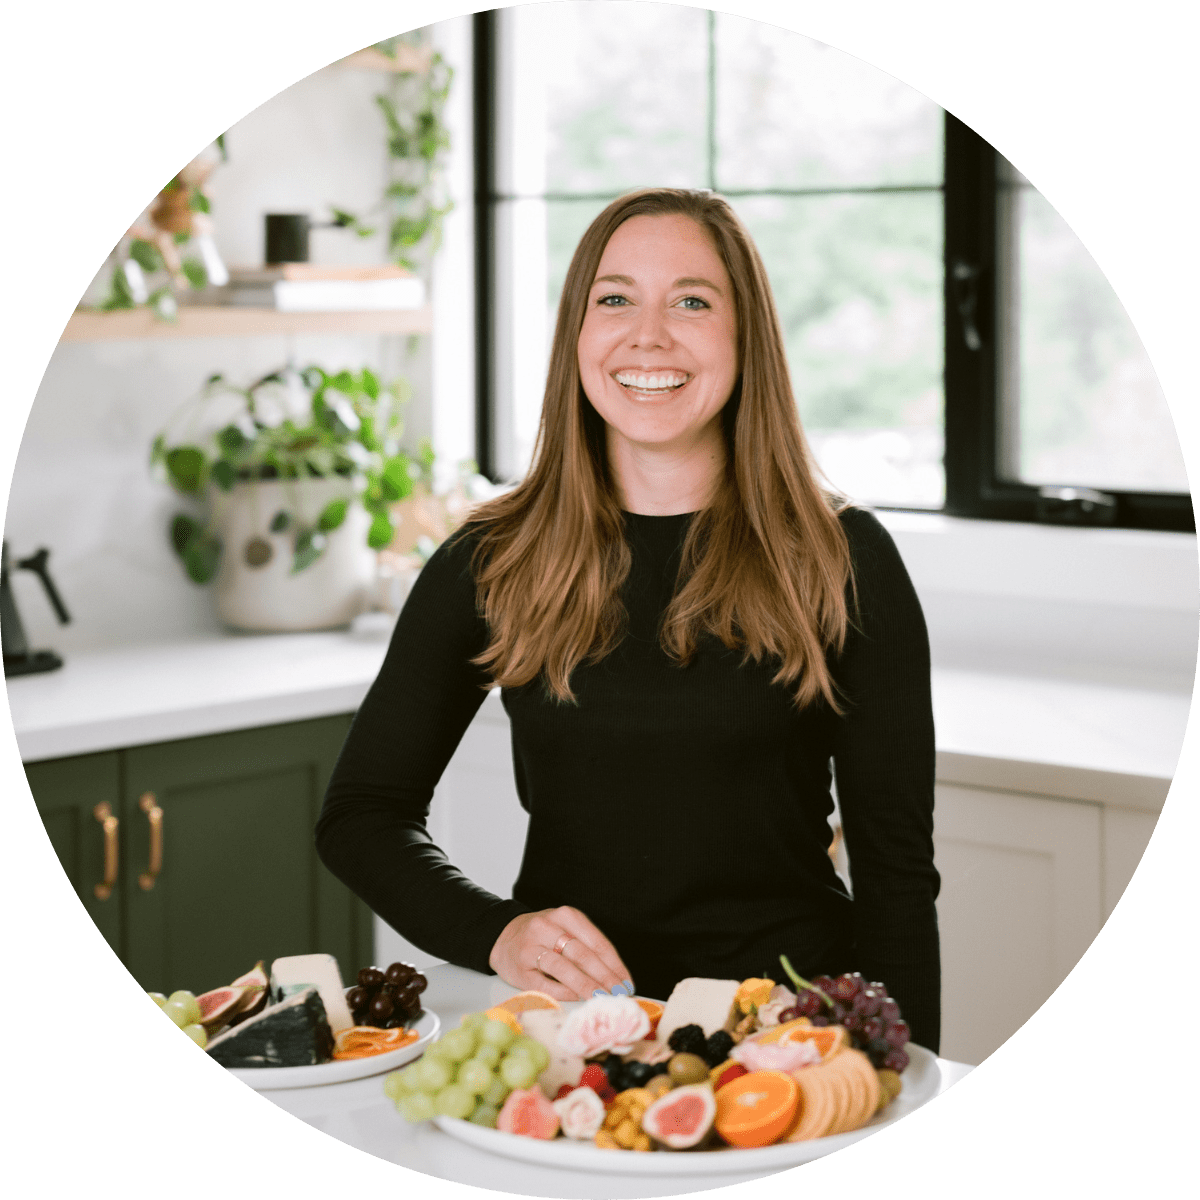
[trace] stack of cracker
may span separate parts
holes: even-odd
[[[864,1125],[892,1096],[882,1088],[878,1074],[865,1054],[853,1048],[839,1048],[821,1062],[792,1072],[801,1092],[796,1122],[782,1141],[797,1142],[854,1131]]]

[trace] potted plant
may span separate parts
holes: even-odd
[[[209,378],[197,399],[180,410],[153,442],[151,463],[190,505],[171,521],[170,540],[189,577],[199,585],[214,581],[218,612],[228,625],[246,630],[295,630],[343,626],[366,607],[375,581],[375,552],[392,545],[395,529],[392,507],[432,478],[433,454],[427,442],[414,457],[400,447],[408,385],[401,379],[385,386],[370,369],[330,374],[317,365],[300,370],[287,366],[240,389],[218,374]]]

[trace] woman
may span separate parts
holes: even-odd
[[[386,660],[354,723],[330,785],[317,832],[321,859],[392,926],[431,954],[566,999],[607,991],[665,997],[681,977],[777,976],[781,952],[806,976],[857,970],[889,987],[922,1045],[938,1049],[940,986],[932,841],[933,745],[927,638],[919,604],[892,541],[871,514],[839,502],[819,489],[797,417],[766,271],[729,205],[710,192],[647,190],[619,198],[593,222],[573,256],[560,304],[534,466],[519,487],[478,509],[426,564],[399,619]],[[489,687],[498,683],[511,721],[517,790],[531,820],[513,900],[498,899],[461,876],[430,841],[424,825],[433,788]],[[828,856],[833,760],[855,894],[851,901]]]

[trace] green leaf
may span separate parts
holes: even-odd
[[[223,458],[216,461],[211,468],[210,477],[225,492],[232,490],[237,478],[237,468],[227,460]]]
[[[292,574],[297,573],[316,561],[321,556],[326,544],[326,539],[324,534],[314,529],[303,529],[297,535],[294,547]]]
[[[206,458],[203,451],[193,446],[181,446],[169,450],[165,457],[166,468],[172,485],[179,491],[186,494],[198,494],[202,489],[205,474]]]
[[[386,461],[380,479],[380,487],[384,497],[390,501],[400,501],[412,493],[413,481],[409,471],[410,461],[406,454],[399,454]]]
[[[358,437],[359,442],[369,451],[376,452],[380,449],[380,444],[375,432],[374,418],[370,416],[364,416],[361,421]]]
[[[109,295],[100,307],[104,311],[112,311],[130,309],[137,307],[133,295],[121,264],[116,264],[110,282],[110,290]]]
[[[349,371],[345,370],[339,372],[335,375],[327,378],[327,385],[348,395],[353,393],[355,389],[355,385],[353,377]]]
[[[419,447],[418,460],[424,472],[428,473],[431,470],[435,460],[435,454],[430,439],[422,439]]]
[[[214,141],[221,155],[222,162],[228,161],[228,155],[225,141],[226,133],[220,133]]]
[[[238,426],[231,424],[221,429],[216,436],[217,443],[224,454],[231,455],[236,454],[246,446],[248,440],[243,432]]]
[[[292,523],[291,515],[285,510],[279,510],[273,517],[269,525],[269,530],[274,533],[281,533],[286,531]]]
[[[147,303],[159,320],[172,321],[176,319],[178,311],[178,305],[170,286],[164,285],[149,295]]]
[[[194,212],[207,213],[211,213],[211,205],[209,200],[199,188],[195,187],[190,189],[189,198],[189,209]]]
[[[337,499],[327,504],[318,517],[317,525],[321,531],[329,532],[338,528],[344,522],[348,508],[348,501],[344,499]]]
[[[355,231],[360,238],[368,238],[374,235],[377,231],[376,227],[358,226]]]
[[[164,266],[161,255],[156,246],[144,239],[134,239],[130,247],[130,257],[147,272],[155,272]]]
[[[333,225],[340,227],[352,227],[357,224],[358,218],[353,214],[345,210],[331,207],[331,212],[333,219]]]
[[[182,553],[186,572],[196,584],[204,584],[210,581],[216,573],[220,560],[222,548],[220,540],[211,534],[199,533],[186,544]]]
[[[368,368],[363,368],[361,375],[361,387],[363,392],[373,401],[378,398],[380,391],[380,384],[376,375]]]
[[[192,540],[201,534],[201,527],[195,519],[188,515],[180,513],[176,515],[171,524],[170,531],[171,543],[176,554],[182,557],[187,546]]]
[[[191,234],[183,231],[173,234],[173,240],[176,245],[181,245],[190,240]]]
[[[394,535],[394,530],[390,520],[386,515],[380,514],[375,516],[369,529],[367,540],[370,548],[376,550],[385,549],[390,543]]]
[[[207,271],[200,259],[188,258],[182,261],[182,270],[190,285],[194,289],[199,289],[205,287],[209,281]]]

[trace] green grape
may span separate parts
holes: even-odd
[[[489,1018],[480,1031],[481,1040],[502,1050],[507,1049],[517,1037],[505,1022]]]
[[[499,1047],[482,1041],[475,1051],[474,1058],[479,1061],[483,1062],[490,1068],[495,1069],[503,1056],[503,1052]]]
[[[402,1096],[396,1103],[397,1108],[403,1117],[410,1122],[417,1123],[431,1119],[436,1113],[433,1097],[425,1092],[414,1092]]]
[[[524,1055],[506,1057],[500,1065],[499,1072],[500,1078],[510,1087],[516,1089],[524,1089],[532,1086],[540,1073],[536,1068],[534,1063]]]
[[[477,1040],[476,1035],[470,1030],[460,1026],[449,1031],[441,1040],[443,1047],[443,1056],[457,1062],[461,1062],[470,1057],[476,1048]]]
[[[550,1054],[544,1045],[535,1039],[525,1036],[517,1038],[509,1048],[507,1052],[508,1056],[514,1056],[521,1055],[527,1057],[536,1067],[539,1073],[547,1067],[550,1061]]]
[[[492,1067],[476,1058],[466,1060],[459,1069],[456,1082],[476,1096],[481,1095],[488,1087],[494,1077]]]
[[[167,997],[163,994],[159,992],[148,992],[149,997],[154,1000],[161,1009],[167,1001]]]
[[[512,1089],[500,1077],[493,1077],[492,1081],[488,1087],[481,1095],[481,1102],[492,1106],[498,1109],[504,1102]]]
[[[418,1064],[420,1070],[414,1075],[419,1085],[420,1091],[431,1094],[437,1093],[451,1082],[452,1076],[451,1067],[440,1059],[432,1059],[425,1055]]]
[[[443,1037],[430,1045],[425,1052],[424,1057],[440,1059],[450,1063],[451,1060]]]
[[[490,1128],[495,1128],[499,1110],[495,1106],[480,1102],[468,1118],[470,1122]]]
[[[168,997],[167,1003],[175,1003],[183,1006],[183,1010],[188,1014],[188,1019],[180,1024],[198,1023],[202,1015],[200,1008],[193,993],[185,990],[177,990]]]
[[[168,998],[161,1010],[180,1028],[193,1023],[190,1008],[185,1004]]]
[[[434,1105],[437,1112],[447,1116],[464,1119],[470,1115],[476,1106],[476,1097],[465,1088],[455,1084],[451,1084],[438,1092],[434,1099]]]
[[[461,1026],[469,1029],[478,1034],[485,1022],[489,1019],[484,1012],[467,1013],[462,1019]]]
[[[413,1062],[394,1073],[399,1077],[398,1089],[402,1093],[409,1093],[422,1090],[419,1083],[418,1063]]]
[[[208,1038],[207,1033],[203,1026],[198,1023],[190,1023],[181,1027],[182,1031],[194,1041],[202,1049],[206,1047]]]
[[[383,1083],[383,1090],[386,1096],[395,1103],[404,1095],[408,1093],[401,1071],[394,1071],[385,1076]]]

